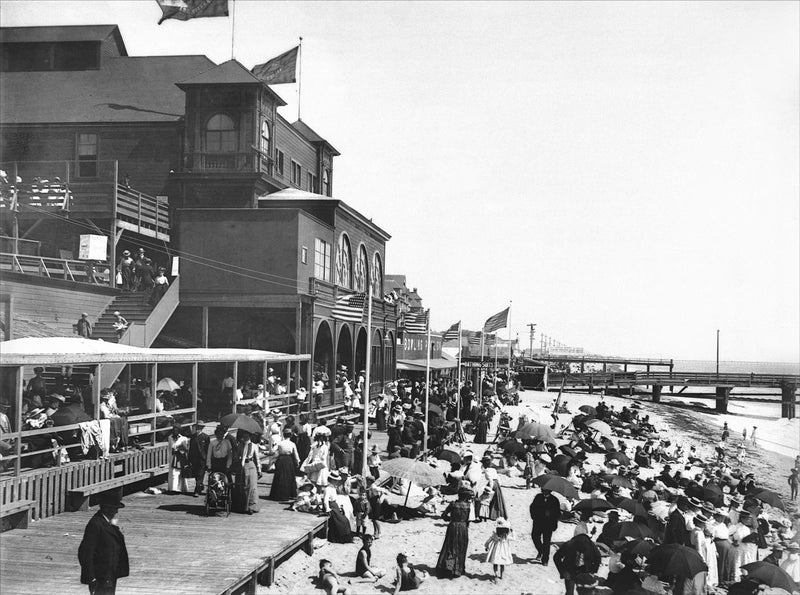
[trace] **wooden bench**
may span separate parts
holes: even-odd
[[[345,421],[362,418],[362,414],[358,413],[346,413],[344,405],[340,404],[321,408],[315,410],[315,421],[319,422],[323,420],[335,419],[341,417],[345,419]]]
[[[155,477],[168,473],[168,467],[164,465],[135,473],[131,473],[100,482],[90,484],[77,488],[68,491],[68,496],[70,503],[70,510],[75,511],[88,511],[90,496],[126,486],[127,485],[141,481],[153,479]]]
[[[31,520],[33,506],[37,503],[33,500],[19,500],[3,505],[0,509],[0,518],[2,521],[2,527],[0,531],[4,531],[16,528],[23,529],[27,529]]]

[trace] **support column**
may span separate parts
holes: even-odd
[[[653,385],[652,388],[652,402],[655,403],[660,403],[662,388],[664,388],[660,385]]]
[[[209,309],[206,305],[202,307],[201,324],[201,348],[208,348],[209,321]]]
[[[731,387],[718,386],[716,389],[716,411],[719,413],[728,413],[728,403],[731,390]]]
[[[796,389],[795,385],[788,383],[781,384],[781,417],[783,418],[792,419],[796,417],[795,393]]]

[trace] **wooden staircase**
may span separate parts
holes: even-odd
[[[131,292],[121,294],[115,297],[100,317],[92,330],[92,338],[115,343],[119,342],[116,331],[113,326],[115,319],[114,312],[118,311],[128,321],[130,326],[145,324],[153,309],[147,301],[147,294],[143,292]]]

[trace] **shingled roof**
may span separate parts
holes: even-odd
[[[127,56],[127,51],[117,25],[87,25],[65,26],[9,27],[0,29],[0,43],[30,43],[53,42],[98,41],[103,41],[113,35],[121,56]]]
[[[334,156],[339,156],[340,154],[330,143],[313,130],[313,129],[300,119],[291,124],[294,129],[310,142],[318,142],[325,143],[331,150]]]
[[[57,123],[169,122],[183,118],[185,110],[185,95],[175,84],[216,67],[207,56],[118,57],[104,59],[102,69],[81,71],[11,72],[0,73],[0,98],[3,125]]]

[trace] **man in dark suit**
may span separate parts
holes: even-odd
[[[549,562],[551,537],[557,527],[560,514],[560,505],[558,500],[549,490],[543,489],[533,500],[530,506],[530,515],[533,522],[531,536],[538,553],[537,560],[541,560],[542,565],[547,566]]]
[[[560,576],[565,582],[566,595],[573,595],[578,576],[586,573],[593,574],[598,571],[601,560],[601,552],[587,534],[579,534],[563,544],[555,554],[554,561]]]
[[[690,545],[690,532],[686,526],[686,517],[684,516],[688,508],[689,502],[685,496],[680,496],[677,501],[677,508],[670,514],[665,531],[664,544],[676,543],[682,545]]]
[[[78,556],[81,567],[81,583],[88,584],[90,595],[114,595],[118,578],[129,576],[129,559],[124,537],[117,525],[117,511],[125,505],[120,501],[121,492],[114,492],[104,496],[100,504],[100,509],[88,522],[78,552]]]

